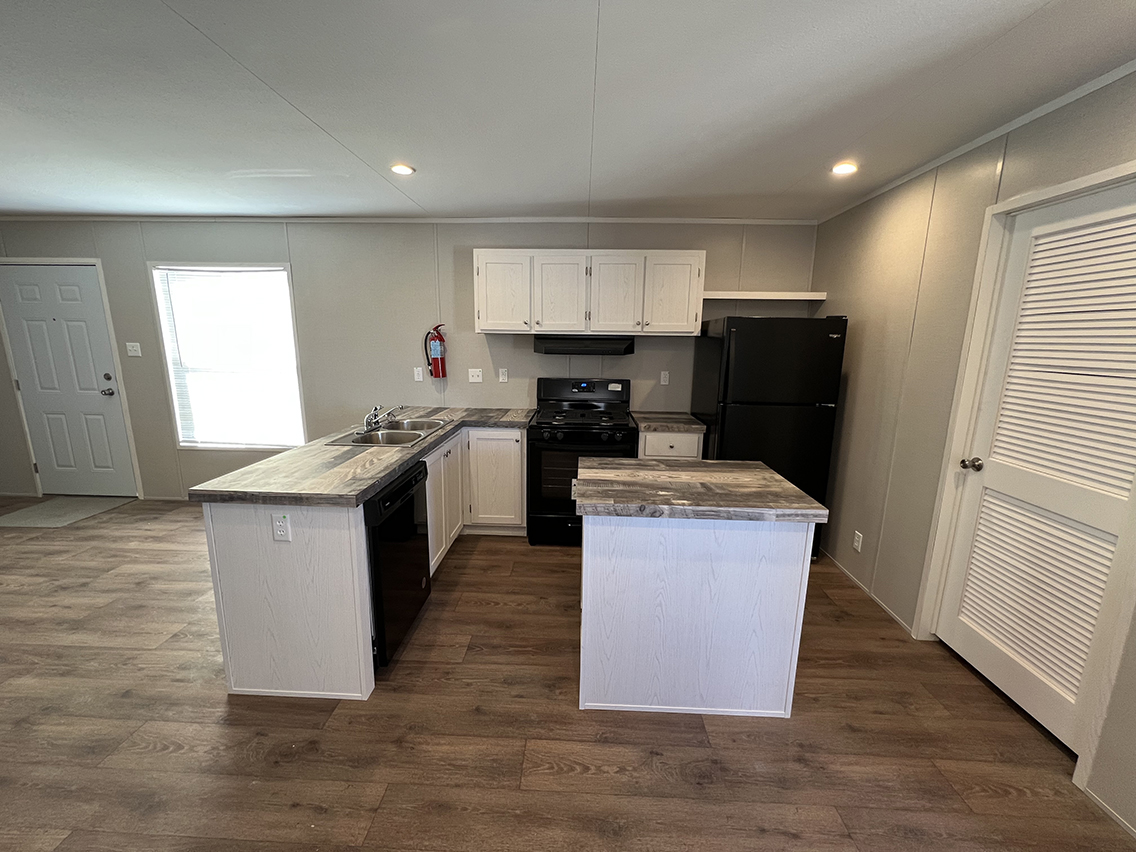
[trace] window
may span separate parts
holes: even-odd
[[[160,265],[152,268],[167,365],[181,447],[289,447],[304,443],[289,277],[286,267],[199,267]]]

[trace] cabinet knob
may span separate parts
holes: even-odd
[[[635,325],[638,326],[641,324],[640,321],[635,321]]]
[[[520,443],[520,439],[515,439],[516,444],[517,443]]]
[[[645,321],[644,326],[649,326],[650,322],[651,321]]]
[[[539,320],[538,319],[535,323],[535,325],[539,326],[541,325],[541,321]]]
[[[523,321],[524,325],[527,326],[529,325],[529,321],[528,320],[524,320],[526,321]]]
[[[669,449],[674,449],[675,447],[675,445],[671,444],[669,445]]]

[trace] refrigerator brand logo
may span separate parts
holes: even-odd
[[[829,335],[830,338],[839,338],[843,335],[834,333]]]

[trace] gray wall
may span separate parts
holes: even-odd
[[[48,258],[97,257],[102,260],[146,497],[183,498],[188,487],[269,455],[260,451],[177,450],[147,262],[291,262],[306,433],[312,439],[359,421],[364,410],[373,404],[527,407],[533,403],[538,375],[625,377],[632,380],[634,407],[652,410],[688,410],[693,346],[692,338],[637,338],[635,355],[613,358],[536,355],[529,337],[474,333],[472,249],[476,247],[523,247],[684,248],[707,250],[706,289],[806,290],[811,276],[815,227],[794,225],[482,224],[305,223],[301,222],[33,221],[0,221],[0,242],[7,257]],[[25,438],[10,384],[0,388],[0,493],[30,493],[34,488]],[[449,347],[448,380],[414,383],[411,368],[422,363],[422,333],[438,322],[445,322]],[[804,305],[724,302],[713,304],[713,311],[803,313]],[[124,342],[140,342],[143,358],[126,358]],[[467,369],[483,368],[485,383],[468,384]],[[509,370],[508,384],[496,381],[501,366]],[[659,385],[661,370],[670,370],[670,385]],[[10,370],[1,352],[0,376]]]
[[[826,310],[850,315],[847,379],[842,406],[842,422],[824,548],[904,624],[912,625],[932,530],[934,503],[939,492],[948,425],[985,210],[990,204],[1136,159],[1136,75],[1129,75],[818,226],[813,289],[830,292]],[[1132,630],[1087,787],[1132,825],[1136,823],[1136,632]],[[851,548],[854,529],[865,535],[861,553]]]

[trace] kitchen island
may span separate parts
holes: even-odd
[[[760,462],[647,459],[581,458],[575,489],[577,510],[583,517],[583,554],[580,708],[787,717],[790,713],[814,526],[827,520],[827,510]]]
[[[520,458],[524,444],[521,437],[532,410],[417,407],[400,411],[400,417],[445,419],[446,424],[411,446],[331,443],[342,436],[342,430],[189,489],[190,500],[202,502],[227,685],[231,693],[366,699],[374,687],[371,592],[364,504],[465,428],[510,430],[518,437],[506,440]],[[287,540],[273,539],[279,518],[287,525]]]

